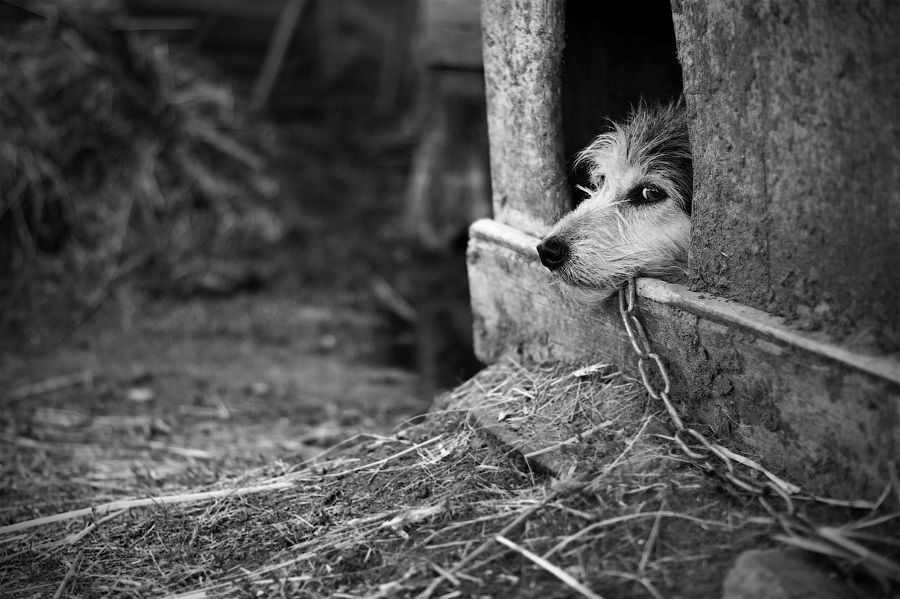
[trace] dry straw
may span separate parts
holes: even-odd
[[[878,586],[864,571],[888,584],[899,551],[898,488],[892,484],[872,510],[804,503],[804,514],[821,534],[815,541],[804,535],[770,537],[781,529],[757,504],[725,494],[697,468],[670,453],[659,415],[635,383],[608,371],[573,378],[565,366],[545,367],[507,362],[489,368],[444,398],[424,422],[390,437],[358,436],[314,460],[280,463],[278,476],[268,467],[226,473],[215,488],[187,488],[154,498],[96,501],[86,494],[79,502],[97,507],[62,511],[45,504],[37,517],[0,529],[1,586],[16,598],[63,588],[62,593],[192,598],[236,595],[322,597],[549,596],[563,586],[583,597],[717,595],[725,572],[741,550],[784,542],[834,558],[843,579],[869,593]],[[559,457],[568,469],[559,479],[531,469],[521,454],[491,440],[465,416],[470,406],[489,408],[533,447],[553,447],[539,458]]]
[[[1,324],[12,331],[27,324],[32,333],[42,324],[60,327],[45,321],[61,310],[52,300],[82,307],[81,320],[101,305],[117,282],[140,269],[147,283],[169,289],[184,287],[192,274],[213,253],[245,240],[260,239],[277,228],[261,225],[281,223],[270,206],[276,187],[265,171],[267,142],[260,128],[246,127],[229,86],[211,78],[212,64],[173,55],[164,39],[123,29],[114,12],[103,9],[116,3],[103,0],[96,2],[20,2],[21,10],[5,7],[0,66],[0,190],[0,270]]]

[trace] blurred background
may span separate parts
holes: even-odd
[[[0,483],[0,514],[8,518],[41,495],[81,498],[88,489],[155,489],[214,481],[225,468],[244,468],[273,457],[306,459],[353,435],[386,433],[427,410],[437,394],[466,379],[480,368],[473,354],[465,252],[468,223],[491,212],[478,1],[354,0],[2,0],[0,4]]]
[[[11,0],[0,3],[0,282],[3,349],[20,356],[59,352],[86,323],[101,324],[131,340],[152,308],[190,303],[218,306],[219,316],[207,311],[205,326],[214,331],[234,323],[237,316],[221,308],[236,298],[282,298],[280,309],[299,304],[352,315],[366,325],[345,339],[324,329],[317,331],[316,352],[345,352],[417,373],[423,392],[449,387],[475,373],[464,256],[467,224],[491,213],[478,3],[404,0],[104,0],[57,2]],[[291,316],[275,313],[268,325],[290,337]]]

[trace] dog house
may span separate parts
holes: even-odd
[[[494,217],[471,226],[468,259],[476,353],[488,364],[510,353],[542,361],[609,362],[631,370],[635,362],[614,300],[593,309],[567,304],[539,262],[535,247],[550,224],[572,207],[581,174],[572,170],[570,158],[604,127],[604,118],[621,119],[633,103],[686,97],[695,173],[689,287],[646,278],[638,281],[639,309],[654,348],[664,357],[672,377],[672,394],[690,420],[700,421],[734,448],[816,491],[872,496],[884,488],[889,462],[900,460],[900,80],[900,4],[888,2],[709,3],[699,0],[598,3],[555,0],[483,0],[482,19]]]

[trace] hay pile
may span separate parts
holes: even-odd
[[[657,435],[659,416],[635,383],[610,372],[574,379],[566,367],[540,368],[507,362],[488,369],[452,393],[425,421],[386,437],[359,435],[311,460],[284,460],[249,471],[224,473],[214,485],[182,489],[156,498],[126,497],[126,489],[58,507],[49,502],[4,510],[2,521],[15,524],[0,529],[0,584],[13,598],[44,594],[198,597],[228,596],[291,597],[663,597],[717,596],[724,573],[740,550],[770,545],[769,535],[779,527],[755,502],[725,494],[696,467],[669,453],[669,443]],[[549,425],[564,440],[588,430],[578,444],[546,443],[575,461],[560,479],[531,469],[520,453],[486,439],[466,418],[471,405],[492,404],[505,423],[526,428],[536,421]],[[854,523],[833,528],[845,537],[890,548],[897,538],[899,489],[889,487],[879,506],[867,511],[814,505],[803,508],[812,518]],[[846,564],[848,580],[861,564]],[[23,481],[10,480],[20,491]]]
[[[5,7],[0,40],[0,147],[0,284],[7,327],[32,327],[60,306],[92,308],[107,295],[112,285],[129,273],[142,268],[158,290],[165,290],[193,272],[204,269],[211,256],[278,238],[281,225],[271,206],[276,187],[265,173],[266,139],[246,126],[229,87],[207,77],[211,66],[174,56],[175,49],[160,39],[118,29],[111,3],[31,3],[27,11]]]

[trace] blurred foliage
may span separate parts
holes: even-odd
[[[56,304],[89,309],[97,305],[122,276],[140,269],[159,291],[179,286],[178,281],[203,269],[213,255],[265,246],[281,237],[282,225],[272,207],[278,186],[265,172],[271,143],[241,116],[230,88],[208,76],[215,70],[195,58],[182,60],[164,40],[117,29],[112,13],[80,3],[37,3],[13,21],[7,18],[0,32],[0,220],[0,299],[4,329],[28,327]]]

